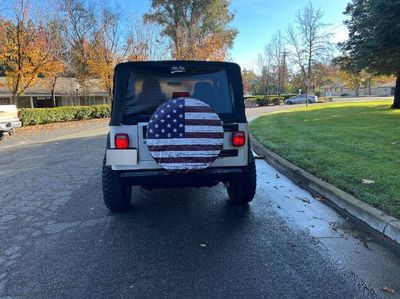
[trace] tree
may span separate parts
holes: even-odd
[[[313,83],[314,91],[315,93],[315,90],[320,90],[321,85],[329,84],[333,84],[336,80],[339,74],[339,71],[337,66],[331,63],[329,64],[318,62],[313,64],[312,69],[313,69],[313,73],[311,79]]]
[[[168,54],[167,40],[161,37],[159,25],[155,23],[144,23],[142,18],[139,18],[135,16],[130,16],[127,28],[127,38],[124,50],[125,55],[129,61],[154,60],[164,60],[170,57]]]
[[[351,18],[345,22],[349,30],[349,38],[342,46],[351,58],[358,69],[366,69],[370,72],[385,75],[390,75],[394,74],[397,76],[394,100],[392,107],[394,109],[400,109],[400,29],[399,31],[400,0],[376,0],[372,1],[360,0],[353,0],[348,5],[344,13]]]
[[[290,51],[292,58],[302,75],[305,85],[309,86],[313,76],[313,66],[326,58],[324,57],[330,54],[330,39],[332,35],[324,31],[326,26],[322,21],[324,13],[320,8],[316,9],[310,1],[305,7],[297,12],[296,19],[296,27],[289,26],[286,32],[286,39],[290,47]]]
[[[55,90],[58,79],[63,76],[67,68],[67,64],[65,58],[66,54],[65,49],[66,49],[66,45],[65,41],[62,36],[61,25],[56,16],[55,18],[51,20],[47,26],[47,31],[49,35],[52,45],[52,52],[51,59],[41,72],[45,79],[45,84],[50,90],[54,108],[56,105]]]
[[[91,77],[99,78],[100,87],[107,91],[110,98],[112,97],[113,79],[113,74],[115,65],[123,60],[120,54],[120,46],[119,15],[118,13],[105,7],[102,11],[99,23],[99,29],[94,34],[93,42],[85,44],[84,52],[87,57],[88,72]]]
[[[145,15],[145,20],[158,23],[163,28],[162,34],[170,38],[172,45],[172,55],[174,59],[179,59],[188,60],[192,59],[203,60],[225,60],[237,34],[237,30],[231,27],[230,24],[234,16],[229,10],[230,0],[177,0],[173,1],[167,0],[152,0],[151,11]]]
[[[56,61],[54,49],[50,34],[46,29],[43,23],[33,20],[30,15],[30,2],[27,0],[19,0],[14,2],[13,10],[14,14],[14,19],[10,21],[1,20],[0,25],[0,32],[2,32],[2,46],[0,50],[0,61],[4,69],[8,86],[12,94],[12,103],[16,104],[17,99],[28,88],[34,84],[38,76],[44,73],[55,66]]]
[[[91,38],[93,36],[96,29],[96,18],[93,12],[94,8],[87,5],[85,0],[61,0],[60,13],[60,18],[63,25],[62,29],[63,31],[63,37],[67,41],[68,47],[68,63],[71,74],[79,81],[81,85],[85,85],[89,77],[88,56],[87,48]]]
[[[247,70],[245,67],[242,71],[243,89],[244,93],[246,94],[251,93],[255,94],[256,92],[256,85],[259,80],[258,76],[251,70]]]

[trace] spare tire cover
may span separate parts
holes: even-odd
[[[197,99],[189,98],[177,98],[166,102],[161,105],[152,116],[149,122],[147,130],[147,144],[150,152],[155,161],[166,170],[181,171],[204,169],[211,165],[218,156],[223,146],[223,142],[224,134],[221,120],[211,107],[205,103]]]

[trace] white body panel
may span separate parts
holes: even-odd
[[[137,159],[136,163],[130,163],[127,161],[123,162],[122,159],[129,159],[122,153],[120,158],[116,158],[113,156],[119,164],[115,164],[107,159],[107,165],[111,165],[113,170],[141,170],[162,169],[162,167],[154,160],[149,151],[143,133],[143,127],[147,126],[147,123],[139,123],[136,125],[132,125],[110,126],[110,148],[115,149],[114,136],[118,133],[124,133],[129,135],[129,145],[130,149],[137,149]],[[210,167],[223,167],[242,166],[246,166],[248,162],[248,144],[249,140],[246,140],[246,144],[242,147],[233,147],[231,142],[232,136],[232,132],[225,132],[223,150],[238,149],[238,156],[232,157],[220,157],[215,160]],[[244,131],[248,137],[248,123],[239,123],[238,126],[240,131]],[[127,150],[106,150],[108,151],[116,152],[111,155],[118,155],[119,152],[123,152]]]
[[[14,105],[0,105],[0,131],[10,131],[11,129],[21,127],[21,123],[18,118],[18,111],[16,106]]]
[[[137,165],[137,151],[136,149],[116,150],[110,150],[110,149],[106,151],[106,165],[124,166],[128,166]]]

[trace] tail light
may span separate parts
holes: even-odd
[[[119,133],[115,135],[115,145],[116,149],[128,149],[129,147],[129,136],[127,134]]]
[[[175,98],[186,97],[190,97],[190,93],[188,92],[173,92],[172,97]]]
[[[232,145],[236,147],[240,147],[245,145],[246,139],[245,132],[243,131],[234,131],[232,135]]]

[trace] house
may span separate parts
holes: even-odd
[[[342,83],[338,81],[336,83],[322,86],[321,89],[321,96],[327,97],[346,96],[393,96],[395,91],[396,79],[394,79],[386,83],[378,83],[374,85],[370,88],[360,88],[357,95],[356,91],[348,88]]]
[[[63,106],[86,105],[93,105],[111,103],[107,93],[99,87],[99,81],[95,79],[88,80],[84,86],[81,86],[75,78],[61,78],[56,79],[54,98],[52,97],[51,90],[47,82],[44,78],[38,78],[35,84],[27,89],[17,100],[17,108],[33,108],[54,107]],[[0,77],[0,104],[10,104],[12,95],[8,87],[7,82],[5,77]]]

